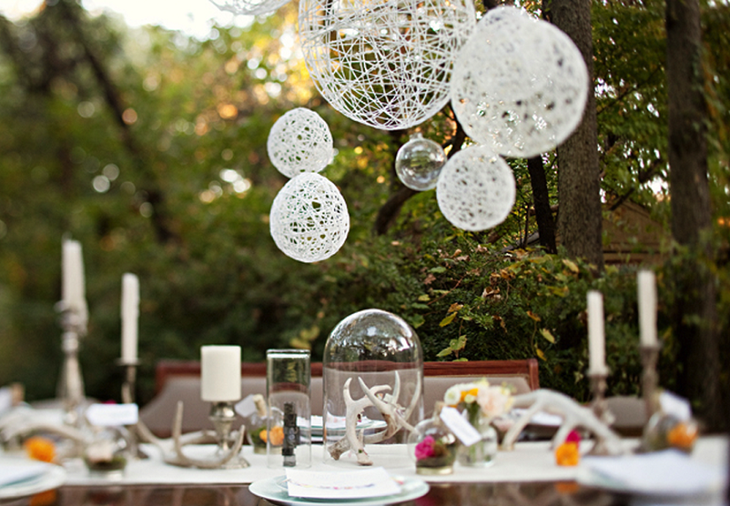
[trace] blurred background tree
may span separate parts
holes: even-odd
[[[510,160],[517,182],[517,201],[509,218],[495,229],[473,234],[453,228],[440,214],[433,191],[414,194],[403,187],[392,168],[395,154],[411,132],[384,132],[347,120],[320,98],[310,80],[297,47],[296,2],[270,16],[253,18],[244,26],[216,25],[202,38],[153,26],[130,28],[114,16],[89,14],[74,0],[53,0],[29,18],[13,21],[0,17],[0,385],[24,382],[29,400],[53,397],[61,361],[60,330],[54,305],[60,298],[61,239],[67,234],[83,243],[90,317],[89,334],[82,343],[81,359],[88,395],[101,399],[119,399],[122,372],[112,364],[120,354],[120,302],[122,273],[136,272],[141,282],[139,399],[142,404],[152,397],[155,361],[164,358],[198,359],[202,344],[241,344],[246,361],[261,361],[270,346],[310,348],[318,360],[330,329],[352,312],[375,306],[403,316],[418,331],[428,360],[540,358],[541,385],[587,399],[585,292],[597,288],[605,294],[610,393],[637,393],[639,372],[635,274],[638,260],[650,261],[659,274],[662,383],[673,388],[678,352],[668,313],[674,301],[663,263],[672,261],[669,232],[662,249],[650,250],[617,212],[628,201],[642,206],[661,229],[669,230],[664,14],[663,2],[592,2],[592,15],[598,139],[604,221],[625,228],[636,249],[600,273],[588,262],[538,248],[532,171],[527,160]],[[312,108],[327,121],[335,139],[336,157],[323,173],[341,189],[349,208],[352,229],[341,252],[324,262],[302,265],[279,252],[268,232],[270,203],[286,180],[270,163],[265,149],[268,132],[278,117],[295,106]],[[730,50],[723,24],[730,13],[724,3],[703,4],[705,90],[709,105],[708,163],[713,217],[711,269],[720,288],[718,307],[720,329],[729,329],[730,296],[727,254],[730,235],[728,92]],[[417,129],[453,153],[469,143],[447,107]],[[558,209],[556,153],[551,152],[530,163],[541,162],[547,190],[540,209]],[[525,1],[520,5],[539,16],[542,3]],[[604,230],[604,248],[612,241]]]

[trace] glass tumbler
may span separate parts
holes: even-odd
[[[266,432],[267,456],[267,465],[272,468],[287,467],[311,467],[311,437],[310,354],[309,350],[287,349],[273,349],[267,351],[267,427]]]

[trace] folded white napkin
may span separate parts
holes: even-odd
[[[18,461],[13,463],[13,459],[5,458],[0,463],[0,487],[14,484],[32,479],[42,475],[51,469],[51,465],[41,462],[31,462],[21,459],[14,459]]]
[[[639,493],[657,495],[679,495],[709,493],[720,491],[725,484],[727,474],[725,470],[693,460],[687,455],[676,450],[668,450],[659,452],[615,457],[587,457],[582,460],[578,479],[590,484]]]
[[[382,466],[355,471],[338,471],[328,472],[290,469],[286,470],[288,494],[292,497],[301,497],[323,499],[350,499],[386,496],[401,493],[401,488]]]

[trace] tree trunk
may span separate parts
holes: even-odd
[[[667,0],[666,5],[668,106],[669,118],[669,182],[670,186],[673,236],[678,243],[687,247],[692,256],[686,256],[674,273],[675,302],[673,327],[678,340],[681,369],[677,378],[679,393],[689,398],[709,427],[716,429],[724,425],[720,384],[719,339],[717,332],[716,292],[712,274],[700,260],[711,258],[711,246],[702,236],[711,230],[711,206],[707,170],[706,129],[707,106],[704,98],[701,62],[701,42],[700,9],[698,0]]]
[[[600,175],[598,153],[596,108],[593,90],[593,52],[591,22],[591,0],[553,0],[550,4],[550,15],[552,22],[572,39],[580,50],[586,63],[589,77],[589,89],[588,98],[582,122],[573,134],[557,149],[558,157],[558,190],[560,210],[558,217],[558,228],[561,242],[570,256],[581,257],[594,264],[599,270],[603,270],[602,231],[602,210],[600,196]]]
[[[527,160],[528,169],[530,176],[531,185],[533,197],[533,201],[541,246],[549,253],[557,253],[555,230],[555,222],[553,218],[549,199],[549,195],[543,161],[540,155]]]

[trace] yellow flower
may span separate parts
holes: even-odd
[[[47,438],[39,436],[32,436],[24,442],[24,447],[29,458],[46,462],[53,462],[55,455],[55,446],[53,441]]]
[[[266,443],[270,436],[270,441],[272,445],[277,446],[282,445],[284,438],[284,434],[282,426],[276,426],[271,429],[270,434],[265,430],[261,431],[260,438]]]
[[[580,459],[580,454],[578,444],[574,442],[566,442],[557,447],[555,451],[555,456],[557,465],[562,466],[577,466]]]

